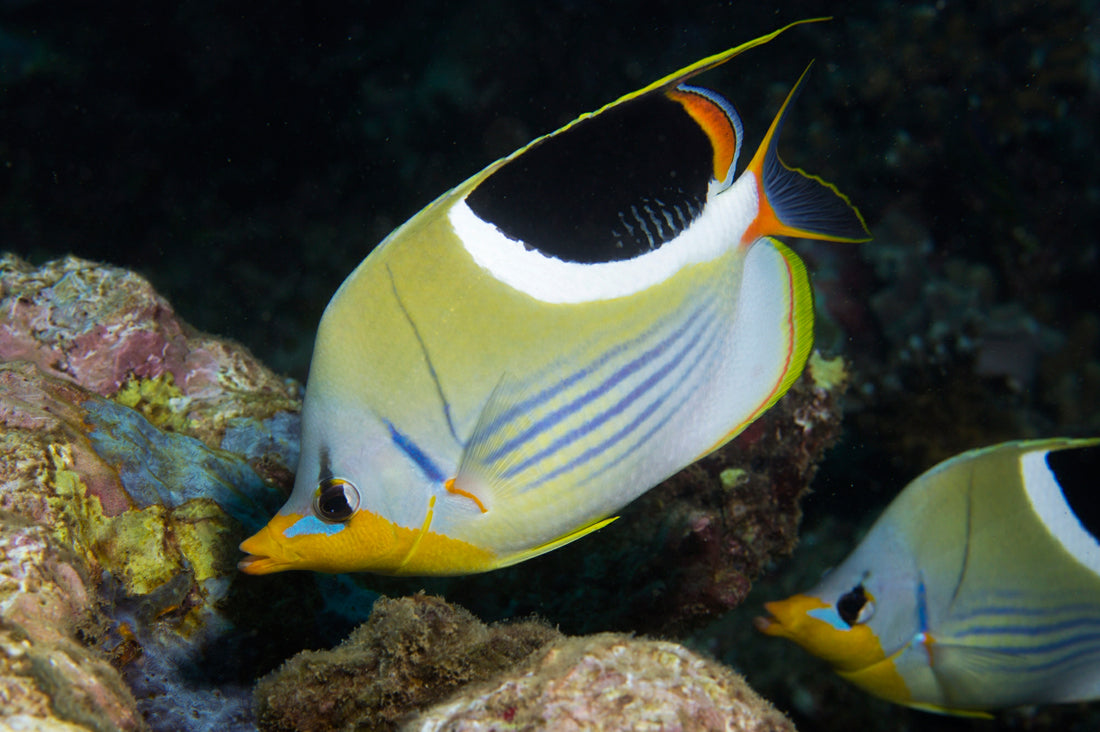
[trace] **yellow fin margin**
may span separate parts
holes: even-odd
[[[612,517],[600,520],[543,544],[502,558],[493,564],[493,569],[501,568],[517,564],[537,556],[551,551],[581,538],[606,526],[616,520],[619,516]]]

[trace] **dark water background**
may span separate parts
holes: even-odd
[[[89,3],[0,1],[0,247],[38,263],[69,253],[138,270],[150,278],[192,325],[240,340],[273,367],[304,381],[317,318],[337,285],[386,233],[446,189],[532,138],[698,58],[766,33],[794,19],[834,13],[834,21],[798,29],[698,80],[726,95],[744,118],[750,152],[788,89],[811,58],[817,60],[780,145],[786,161],[837,184],[860,207],[876,238],[867,245],[800,244],[819,291],[818,347],[853,363],[844,442],[832,452],[808,501],[804,547],[759,587],[761,601],[804,586],[852,547],[855,534],[906,481],[937,461],[970,447],[1024,437],[1100,434],[1100,315],[1097,308],[1100,207],[1100,27],[1098,2],[896,3],[603,2],[464,2]],[[697,642],[734,663],[804,729],[943,729],[945,720],[883,705],[843,685],[792,647],[758,642],[748,628],[751,607]],[[947,728],[1094,729],[1095,718],[1086,707],[1004,715],[990,723],[950,722]]]

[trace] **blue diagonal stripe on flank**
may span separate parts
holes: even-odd
[[[965,628],[954,634],[956,638],[988,636],[989,642],[983,647],[1023,660],[1034,658],[1033,662],[1022,665],[1003,664],[1003,669],[1021,673],[1039,673],[1074,664],[1091,657],[1091,663],[1100,663],[1100,620],[1086,616],[1036,624],[994,625]],[[1007,607],[988,608],[980,615],[993,615],[1010,619],[1013,615]],[[1014,615],[1018,617],[1037,617],[1040,613],[1038,608],[1027,608]],[[1072,629],[1080,629],[1076,633],[1041,642],[1049,636],[1060,634]],[[1087,605],[1074,605],[1082,610],[1095,612],[1095,607]],[[1031,643],[1009,643],[1011,639],[1027,640]]]
[[[1039,635],[1047,633],[1055,633],[1076,628],[1094,628],[1100,630],[1100,617],[1078,617],[1036,624],[1022,625],[984,625],[967,627],[959,632],[958,636],[999,635]]]
[[[1030,593],[1018,592],[1000,592],[1007,604],[979,606],[968,610],[957,617],[963,621],[983,616],[1018,615],[1033,616],[1063,614],[1072,614],[1088,617],[1100,617],[1100,605],[1093,603],[1076,603],[1052,606],[1048,605],[1035,607],[1021,606],[1015,603],[1030,596]]]
[[[1072,635],[1048,642],[1014,646],[1007,645],[1002,647],[1009,649],[1016,649],[1031,654],[1043,654],[1085,644],[1093,644],[1093,650],[1100,649],[1100,633],[1092,632]],[[1025,637],[1039,639],[1040,635],[1019,634]]]
[[[623,461],[634,454],[641,446],[647,444],[676,414],[678,410],[671,410],[640,436],[625,450],[615,458],[602,466],[597,470],[583,479],[582,483],[589,483],[611,470]],[[718,354],[709,343],[707,348],[697,356],[694,362],[688,369],[689,373],[695,371],[702,363],[705,356],[710,360]],[[664,403],[685,385],[686,379],[677,382],[658,398],[658,402]],[[573,461],[564,468],[572,469],[577,461]],[[532,487],[545,481],[541,478]]]
[[[1064,649],[1075,645],[1086,644],[1095,644],[1100,650],[1100,632],[1093,631],[1074,634],[1044,643],[1009,645],[1003,642],[998,647],[1006,651],[1034,654],[1041,654]],[[1014,636],[1022,638],[1041,639],[1046,632],[1042,630],[1033,633],[1017,628],[1012,629],[1002,629],[997,635],[1010,637]],[[971,635],[967,633],[959,636]]]
[[[554,384],[508,408],[499,417],[499,423],[503,424],[513,419],[519,414],[528,412],[579,382],[624,352],[632,350],[651,337],[652,333],[647,331],[627,341],[616,345],[604,352],[601,356],[585,367],[562,379],[557,380]],[[692,323],[704,309],[705,305],[700,305],[685,319],[685,323]]]
[[[1095,643],[1086,644],[1079,637],[1062,642],[1040,646],[988,646],[988,648],[1020,659],[1035,657],[1037,661],[1024,665],[1001,664],[1003,670],[1021,673],[1037,673],[1049,671],[1064,666],[1071,666],[1091,657],[1090,664],[1100,662],[1100,646]],[[1037,660],[1050,652],[1068,650],[1073,651],[1042,660]]]
[[[698,352],[689,368],[689,373],[708,352],[713,341],[714,333],[713,320],[708,320],[703,333],[698,333],[672,358],[611,408],[584,425],[563,435],[546,448],[508,470],[506,476],[511,477],[534,465],[565,446],[583,437],[623,411],[656,384],[664,380],[702,340],[706,332],[710,330],[710,337],[705,340],[703,349]],[[683,380],[678,380],[648,405],[626,425],[600,443],[587,449],[569,462],[542,475],[523,490],[529,490],[573,469],[609,449],[634,431],[659,408]]]
[[[396,429],[394,425],[387,420],[383,420],[390,433],[391,439],[421,470],[430,480],[441,483],[446,480],[446,476],[442,471],[419,447],[413,440]]]
[[[1091,664],[1097,664],[1100,660],[1100,647],[1093,645],[1086,647],[1079,647],[1073,652],[1059,656],[1046,662],[1030,664],[1023,669],[1030,673],[1049,671],[1066,666],[1071,667],[1085,661]]]
[[[700,307],[689,316],[683,327],[674,329],[673,333],[616,371],[603,382],[571,402],[552,412],[531,425],[520,433],[498,446],[485,457],[488,462],[496,462],[504,455],[549,429],[583,408],[593,400],[598,398],[659,356],[684,337],[695,324],[704,307]],[[561,384],[573,384],[591,373],[608,360],[612,352],[617,352],[622,349],[616,347],[583,369],[576,372],[565,379]],[[550,391],[557,393],[564,387],[559,383],[559,387],[540,394],[539,398]],[[504,424],[507,420],[500,420],[499,424]],[[509,415],[516,411],[511,409]]]
[[[557,381],[552,385],[533,395],[516,403],[504,411],[494,422],[504,424],[521,414],[526,414],[582,380],[624,352],[632,350],[651,337],[652,333],[647,331],[625,342],[615,345],[587,366]],[[686,318],[685,322],[691,323],[703,310],[703,306],[699,306]]]

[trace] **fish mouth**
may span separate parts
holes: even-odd
[[[825,607],[825,603],[814,597],[798,594],[786,599],[763,603],[766,615],[754,617],[753,624],[758,631],[768,636],[786,638],[802,645],[806,631],[806,620],[811,610],[816,608]]]
[[[774,607],[777,603],[769,602],[764,607],[767,615],[754,617],[753,624],[757,631],[770,636],[781,636],[786,635],[786,631],[781,620],[774,614]]]
[[[238,570],[244,573],[252,575],[262,575],[281,571],[287,568],[285,566],[281,566],[270,557],[250,554],[237,563]]]
[[[301,560],[295,552],[289,550],[284,541],[280,541],[270,523],[252,536],[240,543],[239,549],[247,555],[237,563],[238,571],[252,575],[261,575],[284,571],[290,569]]]

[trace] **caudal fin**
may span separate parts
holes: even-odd
[[[859,211],[833,185],[800,170],[786,166],[779,157],[777,149],[779,134],[786,116],[810,67],[808,66],[791,90],[772,123],[755,155],[747,167],[747,171],[755,175],[760,196],[760,209],[757,217],[743,236],[743,243],[751,243],[762,236],[777,235],[851,242],[868,241],[871,236]]]

